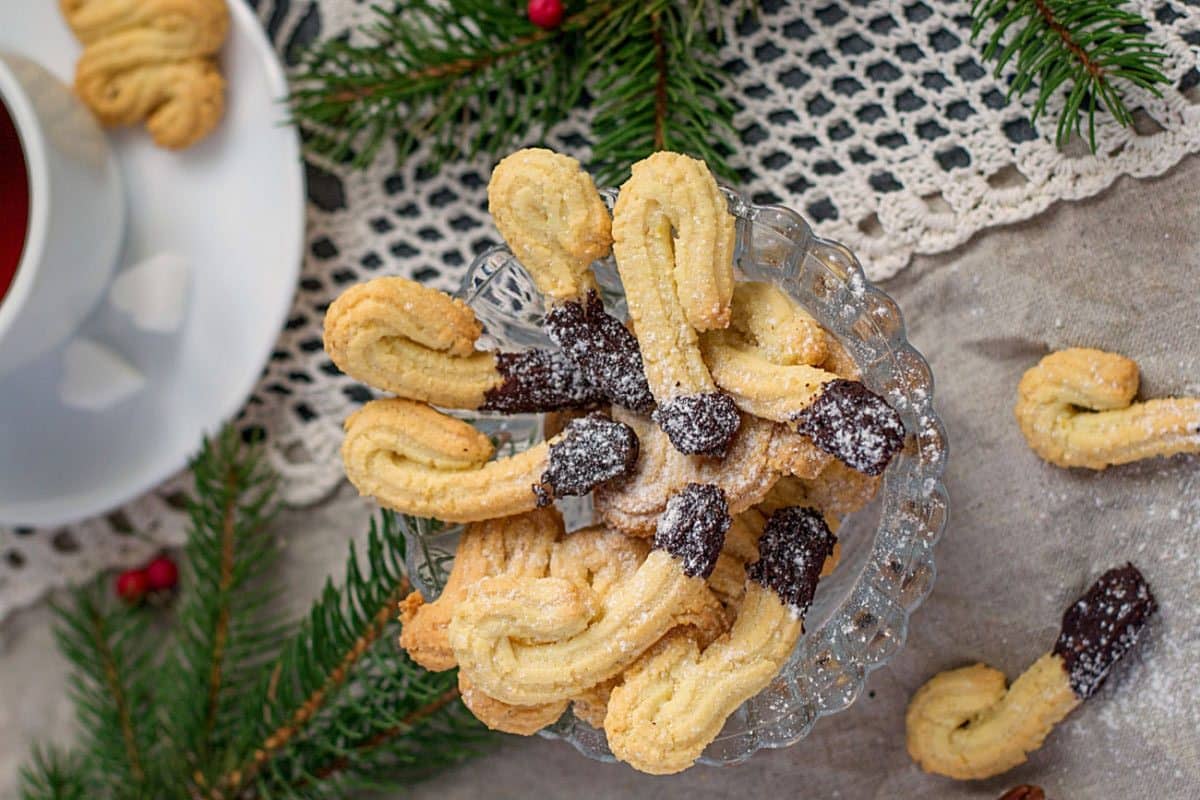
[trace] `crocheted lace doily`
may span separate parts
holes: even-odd
[[[905,267],[913,254],[947,251],[986,227],[1029,218],[1057,200],[1087,197],[1122,175],[1147,176],[1160,173],[1200,146],[1200,1],[1132,0],[1170,56],[1164,69],[1172,82],[1160,98],[1133,92],[1129,105],[1140,108],[1136,129],[1125,130],[1102,117],[1097,157],[1078,146],[1057,150],[1045,123],[1031,124],[1021,100],[1006,100],[1006,76],[993,77],[969,38],[969,2],[837,0],[797,3],[761,0],[757,15],[725,14],[722,65],[735,87],[743,187],[755,202],[783,202],[807,215],[820,235],[844,241],[859,254],[873,280],[885,279]],[[309,204],[307,257],[295,307],[259,386],[239,422],[266,431],[269,457],[281,474],[284,500],[295,505],[316,502],[329,494],[342,478],[337,452],[342,418],[372,395],[337,371],[321,350],[321,319],[327,305],[345,286],[381,274],[403,274],[451,290],[474,255],[497,241],[484,201],[490,159],[450,165],[434,175],[419,154],[398,170],[387,156],[363,173],[320,161],[308,162]],[[54,586],[80,582],[102,569],[138,563],[163,546],[181,543],[187,525],[179,507],[187,476],[180,476],[111,515],[59,530],[0,530],[0,618]],[[337,35],[365,19],[370,5],[353,0],[249,0],[282,56],[291,66],[304,45],[319,37]],[[582,109],[545,136],[551,146],[586,157],[588,118]]]

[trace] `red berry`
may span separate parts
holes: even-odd
[[[535,25],[546,30],[552,30],[558,28],[563,20],[564,12],[564,6],[562,0],[529,0],[527,7],[528,18]]]
[[[122,572],[116,580],[116,593],[123,600],[131,604],[139,603],[143,600],[150,587],[150,581],[144,568]]]
[[[167,556],[163,555],[151,561],[144,569],[150,589],[156,591],[173,589],[178,581],[178,568],[172,559]]]

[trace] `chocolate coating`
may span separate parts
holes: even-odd
[[[585,494],[600,484],[630,472],[638,459],[639,444],[636,434],[629,426],[611,419],[602,413],[597,412],[571,421],[558,439],[549,448],[548,467],[541,477],[542,484],[532,487],[542,506],[560,497]]]
[[[621,321],[605,311],[600,296],[593,290],[588,292],[583,301],[568,301],[555,306],[547,315],[544,326],[547,334],[584,376],[610,402],[642,414],[649,414],[656,404],[645,377],[642,358],[637,340]]]
[[[1061,632],[1052,651],[1063,658],[1072,689],[1080,699],[1087,699],[1102,685],[1113,665],[1133,646],[1149,618],[1157,609],[1157,603],[1145,579],[1136,567],[1129,563],[1105,573],[1064,613]]]
[[[808,436],[816,446],[857,471],[870,475],[879,475],[904,444],[905,428],[898,414],[880,397],[858,382],[839,379],[825,383],[820,394],[806,409],[792,417],[797,431]]]
[[[675,449],[686,455],[703,455],[723,457],[740,426],[741,419],[733,399],[723,393],[716,392],[696,395],[680,396],[665,402],[654,411],[652,418],[665,433]]]
[[[724,543],[726,533],[731,525],[731,519],[723,491],[715,485],[690,483],[669,499],[665,510],[658,522],[653,544],[654,548],[664,550],[682,561],[684,573],[689,576],[707,578],[711,575]]]
[[[832,553],[836,538],[829,529],[822,514],[815,509],[800,507],[785,507],[774,512],[769,519],[759,542],[759,560],[747,566],[748,578],[775,592],[783,603],[791,607],[798,615],[803,616],[811,604],[824,563]]]
[[[547,350],[533,349],[521,352],[496,354],[496,367],[504,379],[502,383],[486,392],[482,410],[510,413],[533,413],[590,406],[601,402],[602,396],[562,354]]]

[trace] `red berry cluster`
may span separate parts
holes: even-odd
[[[131,605],[140,603],[149,596],[162,596],[174,589],[178,582],[178,569],[174,561],[167,555],[160,555],[141,568],[128,570],[120,574],[117,578],[115,587],[117,595],[123,600]]]

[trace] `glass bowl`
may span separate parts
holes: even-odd
[[[946,522],[949,501],[941,480],[947,455],[945,431],[933,408],[933,379],[925,359],[907,342],[901,313],[892,299],[867,281],[856,257],[843,245],[816,237],[801,216],[785,207],[751,205],[735,192],[725,190],[738,224],[734,263],[744,278],[773,282],[791,295],[842,343],[858,364],[865,385],[884,396],[903,418],[910,442],[887,468],[879,495],[869,507],[847,518],[838,532],[843,554],[836,572],[821,581],[806,620],[806,630],[786,665],[766,689],[743,705],[704,752],[698,763],[731,764],[747,759],[760,748],[787,747],[807,735],[818,718],[844,710],[857,699],[870,672],[886,664],[904,644],[909,617],[931,589],[935,575],[933,548]],[[458,294],[472,306],[486,331],[480,346],[513,349],[550,345],[541,327],[545,306],[530,277],[506,247],[496,247],[475,258]],[[436,597],[447,576],[461,526],[402,517],[411,579],[427,598]],[[498,443],[498,455],[512,454],[543,438],[538,416],[496,417],[476,414],[469,419]],[[568,712],[540,735],[564,739],[589,758],[613,761],[603,733]],[[595,268],[609,311],[623,318],[626,308],[612,257],[597,262]],[[592,523],[589,499],[560,502],[569,531]],[[610,209],[617,191],[605,190]]]

